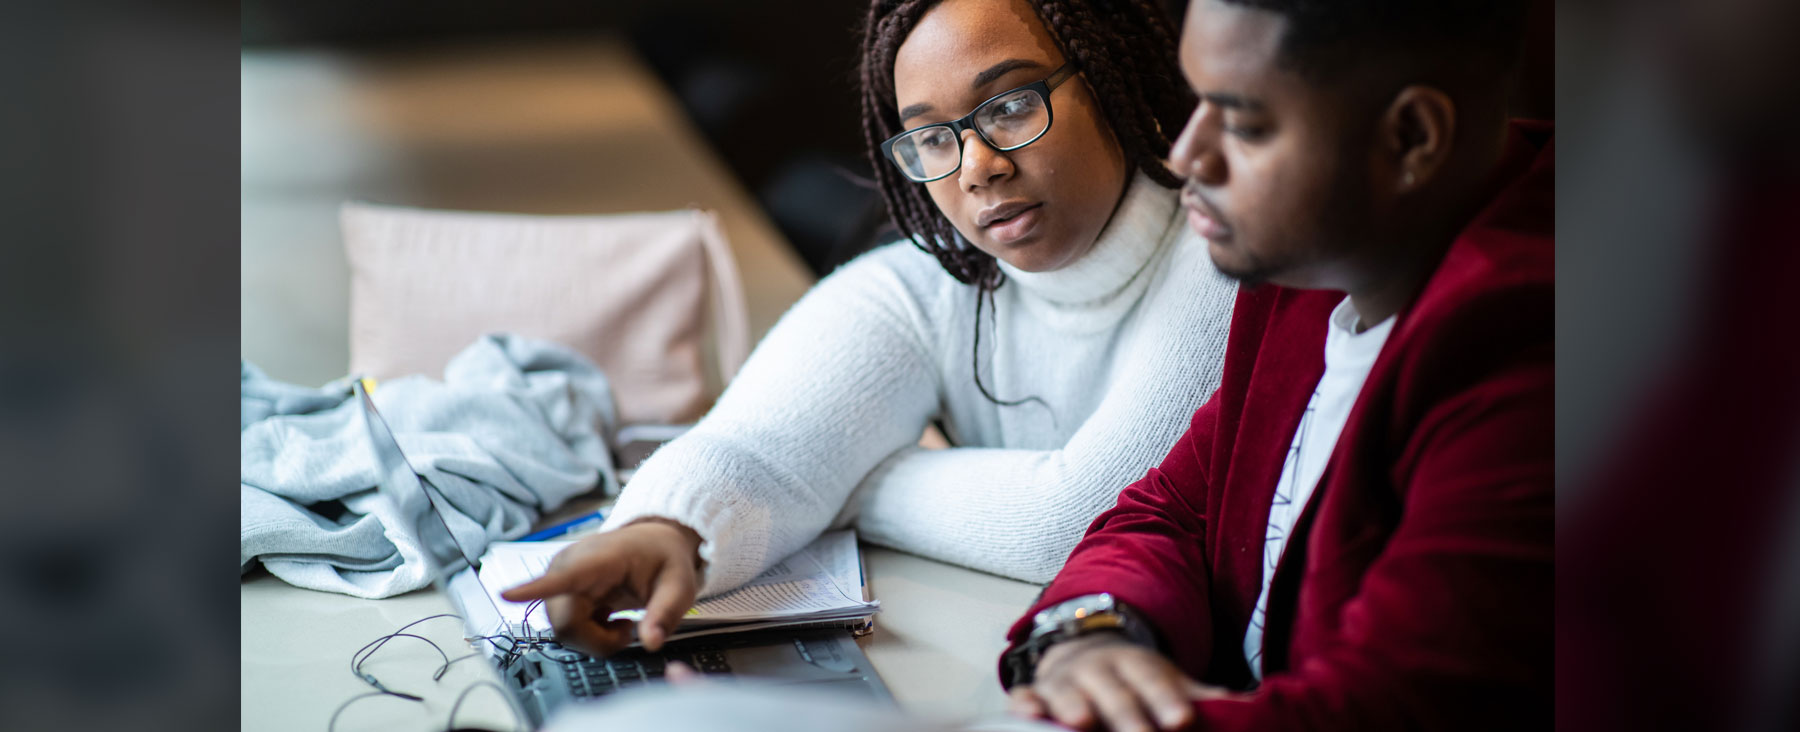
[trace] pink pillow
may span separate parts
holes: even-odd
[[[728,381],[749,351],[743,292],[728,248],[711,213],[698,210],[616,215],[546,216],[425,210],[347,202],[340,216],[351,273],[350,370],[380,379],[418,373],[440,378],[448,359],[484,333],[503,331],[564,343],[594,360],[610,378],[622,424],[679,423],[696,420],[711,403],[703,351],[714,351],[718,359],[717,382]],[[715,348],[704,348],[708,292],[714,305]]]

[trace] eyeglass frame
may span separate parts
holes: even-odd
[[[1054,119],[1054,106],[1050,98],[1053,91],[1078,73],[1072,63],[1066,62],[1044,79],[996,94],[974,107],[969,114],[955,120],[918,126],[898,133],[881,143],[880,148],[885,158],[898,169],[907,180],[918,183],[928,183],[951,176],[961,169],[964,156],[961,134],[964,130],[973,130],[985,145],[998,152],[1011,152],[1033,144],[1051,129]],[[1047,119],[1045,127],[1029,140],[1009,147],[997,146],[981,129],[973,124],[974,117],[990,104],[1002,98],[1026,90],[1036,91],[1043,100]],[[957,165],[941,175],[922,180],[912,178],[894,156],[893,147],[900,139],[926,129],[947,126],[959,140]]]

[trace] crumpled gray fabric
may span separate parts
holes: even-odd
[[[479,556],[491,541],[520,537],[540,514],[598,486],[615,495],[619,488],[608,445],[618,425],[609,384],[602,371],[579,353],[550,342],[497,333],[482,337],[448,362],[442,382],[418,375],[379,383],[371,396],[415,471],[457,509],[445,517],[458,544],[472,556]],[[419,545],[376,492],[378,477],[373,448],[348,376],[316,389],[275,382],[247,361],[241,368],[241,572],[260,562],[273,574],[296,586],[380,599],[423,587],[429,582]]]

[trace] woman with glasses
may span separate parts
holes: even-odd
[[[871,251],[822,280],[768,334],[710,413],[692,431],[659,450],[640,467],[600,532],[561,552],[545,577],[509,592],[511,600],[546,598],[562,640],[601,654],[630,642],[630,624],[604,622],[610,611],[648,606],[638,635],[655,650],[696,596],[737,587],[833,526],[854,525],[866,541],[1034,583],[1050,580],[1094,516],[1115,503],[1117,491],[1158,463],[1217,384],[1236,285],[1214,271],[1203,242],[1187,228],[1164,157],[1196,102],[1177,71],[1175,35],[1159,4],[1145,0],[876,0],[866,20],[862,65],[864,128],[877,177],[902,241]],[[938,424],[954,446],[930,451],[915,445],[927,424]]]

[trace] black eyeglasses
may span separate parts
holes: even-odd
[[[949,176],[961,168],[963,148],[961,133],[972,128],[989,147],[1002,152],[1016,150],[1034,142],[1047,132],[1052,122],[1050,93],[1075,73],[1071,65],[1065,64],[1043,80],[1001,93],[983,102],[967,115],[957,120],[926,125],[899,133],[881,144],[882,153],[909,179],[915,182],[929,182]]]

